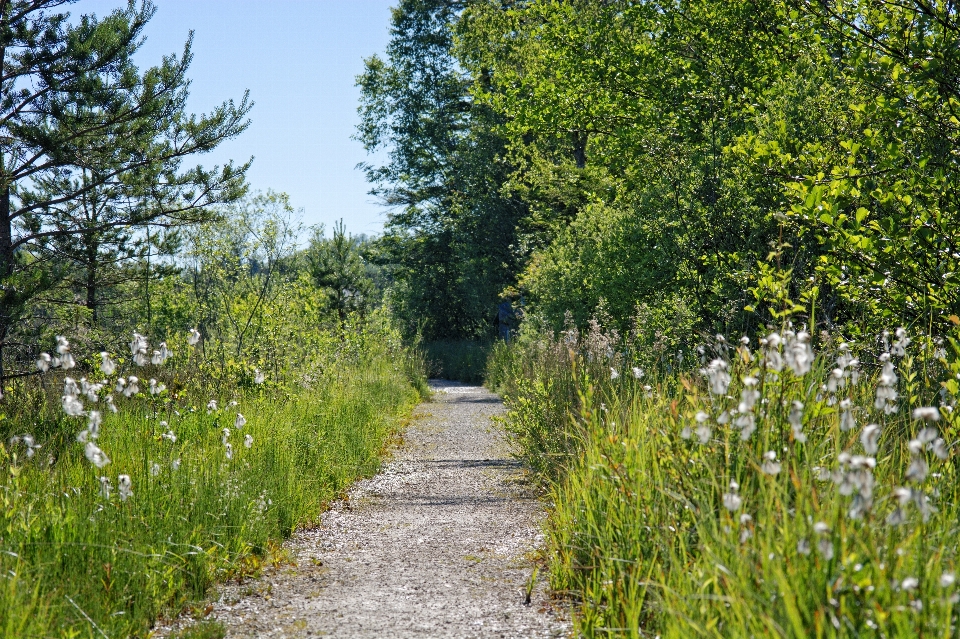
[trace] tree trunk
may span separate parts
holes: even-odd
[[[578,169],[582,169],[585,167],[586,159],[586,153],[585,153],[588,137],[588,132],[578,130],[572,132],[573,150],[573,155]]]
[[[16,290],[12,278],[14,271],[14,259],[12,225],[10,209],[10,188],[8,183],[0,192],[0,385],[5,379],[5,369],[3,359],[5,342],[11,327],[13,310],[15,303]]]
[[[86,280],[85,284],[86,292],[86,306],[91,312],[91,325],[96,327],[98,319],[97,284],[97,264],[98,248],[97,244],[93,239],[88,237],[86,251]]]

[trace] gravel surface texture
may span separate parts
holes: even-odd
[[[419,407],[400,447],[378,475],[358,483],[345,500],[337,503],[322,517],[321,527],[297,533],[286,545],[294,564],[267,571],[259,581],[222,586],[210,616],[226,625],[229,637],[298,637],[319,636],[361,638],[499,637],[512,638],[569,636],[570,624],[561,604],[551,599],[542,579],[537,579],[529,605],[524,602],[541,538],[540,527],[545,511],[525,480],[523,470],[511,456],[502,432],[491,418],[504,412],[501,400],[483,388],[433,380],[434,400]]]

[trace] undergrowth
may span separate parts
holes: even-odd
[[[0,635],[7,637],[146,637],[156,617],[175,614],[202,597],[214,582],[255,575],[272,550],[299,525],[314,521],[325,506],[359,476],[375,472],[389,436],[419,397],[417,389],[425,387],[421,365],[388,326],[372,324],[357,331],[349,343],[333,335],[315,359],[298,367],[299,379],[287,384],[258,377],[246,387],[209,386],[192,373],[185,343],[179,368],[149,364],[135,368],[117,357],[118,373],[86,365],[78,353],[78,367],[11,384],[6,390],[0,450]],[[155,376],[150,382],[139,380],[141,391],[126,398],[119,390],[123,371]],[[115,414],[106,408],[113,403],[120,408]],[[102,389],[92,385],[103,377]]]
[[[587,334],[527,335],[518,346],[497,345],[491,357],[487,379],[507,396],[508,424],[518,449],[550,491],[549,542],[551,585],[578,602],[577,629],[585,637],[880,637],[955,636],[958,631],[957,544],[960,485],[958,478],[957,354],[953,344],[913,343],[902,329],[862,344],[846,344],[823,335],[816,340],[800,330],[770,331],[761,342],[710,340],[696,357],[687,355],[687,368],[644,370],[629,342],[595,327]]]

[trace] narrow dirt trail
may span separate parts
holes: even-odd
[[[533,567],[531,558],[541,540],[542,507],[524,481],[521,466],[510,457],[504,437],[490,418],[504,411],[499,398],[480,387],[433,381],[434,400],[420,406],[404,437],[404,443],[379,475],[356,484],[349,497],[324,514],[320,528],[299,533],[286,544],[297,566],[271,571],[254,584],[223,586],[211,616],[226,625],[229,637],[294,637],[323,636],[353,638],[505,637],[510,638],[567,636],[570,623],[548,598],[542,579],[534,589],[530,606],[523,601]]]

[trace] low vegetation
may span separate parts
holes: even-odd
[[[253,370],[250,387],[212,390],[193,363],[200,345],[181,344],[168,361],[134,363],[135,358],[81,357],[77,367],[62,371],[62,363],[71,353],[67,339],[59,343],[61,368],[8,388],[7,410],[1,423],[8,434],[0,448],[0,491],[4,505],[0,528],[2,636],[145,636],[157,615],[175,614],[203,596],[215,581],[250,577],[297,525],[313,523],[325,504],[357,477],[376,471],[387,440],[419,396],[411,382],[418,381],[418,363],[386,324],[369,323],[346,342],[332,336],[301,373],[310,375],[311,383],[287,387]],[[92,358],[100,362],[95,368],[83,365]]]
[[[786,327],[757,340],[715,337],[698,353],[687,354],[681,369],[645,368],[632,342],[594,326],[583,337],[573,328],[557,338],[529,333],[520,348],[497,347],[491,360],[491,380],[505,392],[510,410],[508,423],[520,451],[548,488],[553,506],[548,526],[551,584],[579,602],[578,630],[585,636],[667,637],[952,636],[960,623],[955,534],[958,517],[957,445],[957,345],[914,340],[902,329],[856,345]]]

